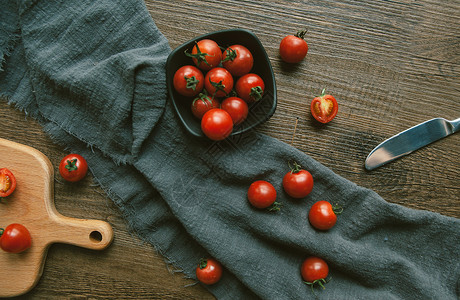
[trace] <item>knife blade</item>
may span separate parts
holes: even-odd
[[[418,149],[438,140],[456,132],[460,129],[460,118],[450,121],[443,118],[435,118],[412,127],[397,134],[382,142],[370,152],[365,161],[365,168],[368,170],[372,170],[396,159],[406,155]]]

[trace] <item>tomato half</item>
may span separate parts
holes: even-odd
[[[4,229],[0,228],[0,248],[6,252],[15,253],[19,253],[24,251],[31,247],[31,236],[27,228],[20,224],[15,223],[9,225]]]
[[[268,208],[276,203],[277,194],[276,190],[272,184],[266,181],[262,180],[254,181],[250,186],[248,190],[248,199],[252,206],[261,209]],[[275,210],[279,210],[279,205],[275,205]]]
[[[226,49],[223,53],[222,58],[222,63],[223,67],[229,71],[233,76],[241,76],[245,74],[249,73],[253,66],[253,57],[251,52],[245,47],[241,45],[232,45]]]
[[[304,281],[308,283],[314,283],[320,280],[325,280],[329,273],[329,268],[327,263],[322,259],[318,257],[311,256],[304,260],[301,266],[301,275]]]
[[[200,93],[204,86],[204,75],[197,67],[189,65],[185,65],[178,69],[174,75],[173,80],[173,85],[176,91],[183,96],[192,97]]]
[[[253,73],[249,73],[244,75],[238,79],[235,85],[236,93],[237,91],[238,96],[247,102],[252,103],[258,101],[262,98],[265,89],[265,85],[263,79],[258,75]]]
[[[192,114],[199,119],[202,119],[203,115],[208,111],[214,108],[218,108],[221,106],[220,105],[219,101],[214,98],[215,97],[210,96],[206,93],[200,93],[193,101],[191,105]]]
[[[205,39],[198,41],[192,49],[191,53],[185,52],[187,56],[191,57],[195,65],[199,68],[206,71],[218,66],[220,64],[222,57],[222,53],[220,48],[216,42],[212,40],[208,39]]]
[[[302,198],[307,196],[312,191],[314,184],[313,176],[306,170],[301,169],[301,166],[294,162],[294,165],[289,172],[284,175],[282,183],[284,189],[288,195],[294,198]]]
[[[332,206],[332,204],[327,201],[318,201],[314,203],[310,209],[308,216],[311,225],[317,229],[322,230],[327,230],[331,228],[336,224],[337,218],[337,214],[341,213],[343,209],[338,206]]]
[[[229,113],[233,121],[234,125],[238,125],[242,123],[247,117],[249,109],[247,103],[242,99],[238,97],[229,97],[222,102],[221,107],[221,108]]]
[[[333,120],[337,114],[338,110],[338,104],[335,98],[331,95],[325,94],[325,89],[323,89],[321,95],[313,99],[311,103],[311,112],[314,118],[318,121],[322,123],[327,123]]]
[[[293,35],[289,35],[282,39],[279,48],[280,55],[283,60],[288,63],[297,63],[304,59],[308,51],[308,45],[304,38],[307,31],[300,31]]]
[[[69,154],[62,159],[59,166],[59,171],[62,177],[66,180],[71,182],[75,182],[79,181],[84,178],[88,170],[88,166],[86,161],[81,155],[75,154]]]
[[[207,73],[205,77],[205,81],[204,85],[208,93],[216,97],[225,97],[230,93],[233,88],[234,83],[232,75],[224,68],[218,67],[212,69]]]
[[[217,141],[222,140],[229,136],[233,130],[233,121],[230,115],[225,111],[219,108],[215,108],[208,111],[203,115],[201,122],[201,128],[203,132],[209,139]]]
[[[207,259],[201,259],[200,263],[196,269],[196,275],[198,280],[203,283],[207,285],[211,285],[217,283],[220,279],[222,275],[223,272],[222,267],[220,263],[214,259],[209,258]]]
[[[0,171],[0,198],[2,197],[6,197],[12,194],[14,191],[16,187],[16,179],[12,172],[6,168],[1,168]]]

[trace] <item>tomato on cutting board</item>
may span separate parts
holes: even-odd
[[[196,269],[196,275],[198,280],[203,283],[207,285],[211,285],[217,283],[220,279],[222,275],[222,266],[217,260],[209,258],[207,259],[202,258],[200,262]]]
[[[0,198],[2,197],[6,197],[12,194],[14,191],[16,187],[16,179],[12,172],[6,168],[1,168],[0,171]]]
[[[321,95],[313,99],[311,103],[310,110],[311,108],[311,113],[316,120],[322,123],[327,123],[333,120],[337,114],[338,110],[338,104],[336,99],[331,95],[325,93],[325,89],[323,89]]]
[[[15,253],[19,253],[24,251],[31,247],[31,236],[28,230],[25,226],[21,224],[14,223],[9,225],[4,229],[0,227],[0,248],[6,252]]]
[[[62,159],[59,166],[59,171],[62,177],[66,180],[71,182],[75,182],[79,181],[84,178],[88,170],[88,166],[86,161],[81,155],[77,154],[69,154]]]

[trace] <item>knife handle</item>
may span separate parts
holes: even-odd
[[[453,133],[459,130],[460,128],[460,118],[458,118],[456,119],[451,121],[447,121],[452,125],[453,129]]]

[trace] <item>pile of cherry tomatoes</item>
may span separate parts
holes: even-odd
[[[254,62],[253,56],[250,50],[242,45],[236,44],[228,47],[222,51],[219,45],[211,39],[203,39],[195,43],[190,53],[184,53],[191,58],[190,64],[180,67],[175,73],[173,79],[173,85],[177,93],[190,99],[191,110],[194,116],[201,121],[201,128],[204,134],[212,140],[223,140],[231,134],[234,126],[241,124],[247,118],[250,104],[260,100],[263,95],[265,88],[264,80],[257,74],[251,72]]]
[[[32,241],[31,235],[28,229],[23,224],[13,223],[4,228],[0,228],[0,248],[4,251],[11,253],[20,253],[25,251],[31,247]],[[62,177],[66,180],[72,182],[78,181],[85,177],[88,169],[87,162],[83,157],[77,154],[70,154],[63,158],[59,166],[59,170]],[[15,191],[17,184],[14,174],[8,168],[0,168],[0,199],[8,197]]]

